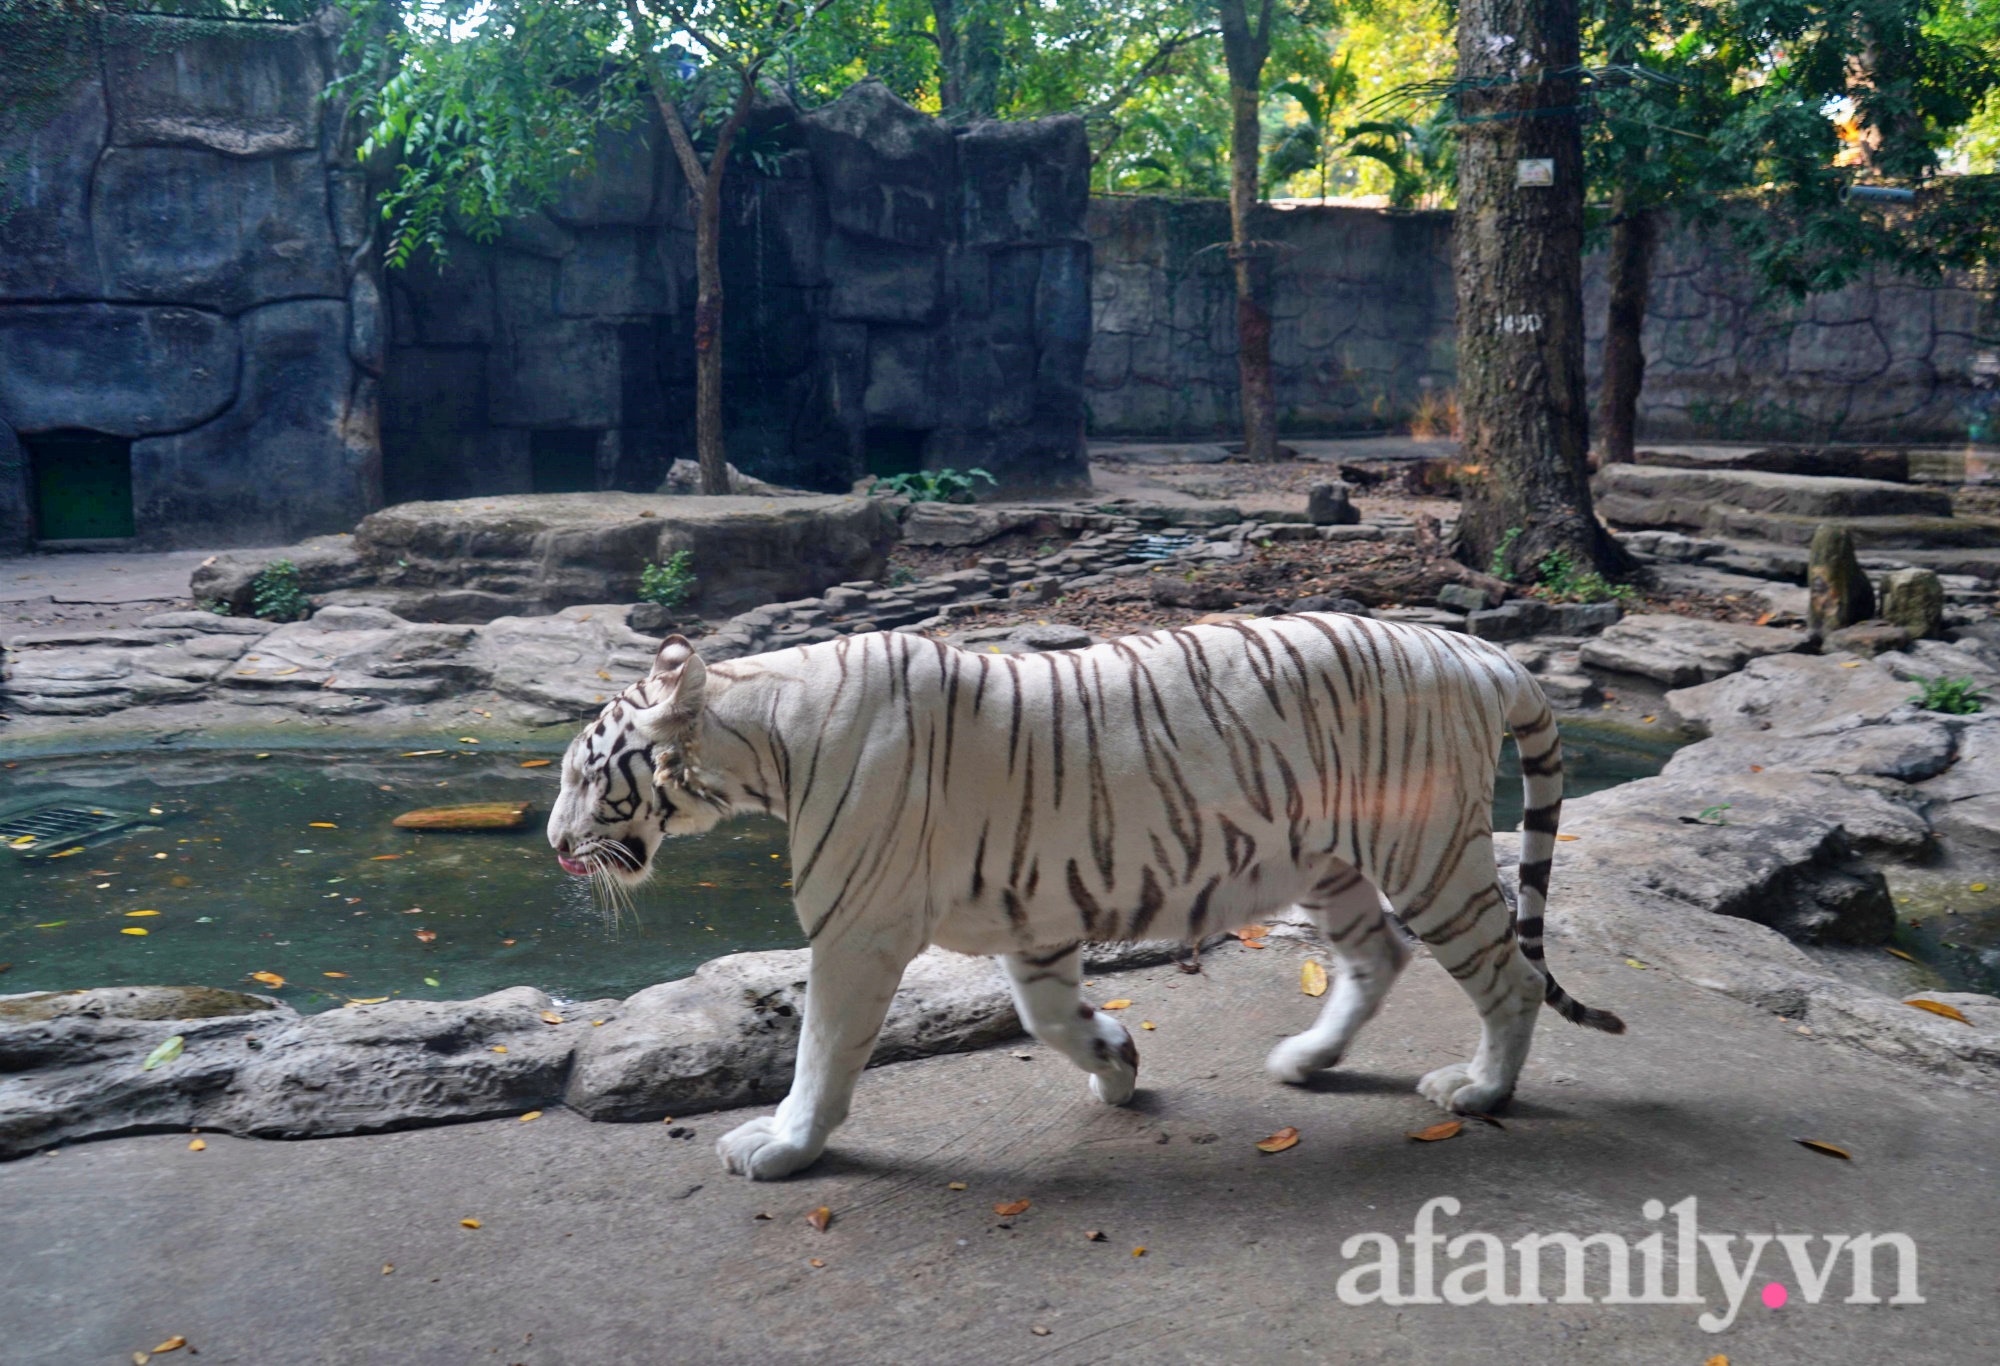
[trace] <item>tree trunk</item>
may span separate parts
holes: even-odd
[[[1259,202],[1261,76],[1268,54],[1272,4],[1265,0],[1257,27],[1250,26],[1245,0],[1224,0],[1219,9],[1229,76],[1231,111],[1231,257],[1236,285],[1239,370],[1239,403],[1245,458],[1255,463],[1277,460],[1276,411],[1271,356],[1271,321],[1267,301],[1269,262],[1266,248],[1251,238],[1252,216]]]
[[[1588,481],[1588,428],[1581,291],[1583,172],[1578,116],[1578,0],[1462,0],[1459,13],[1457,77],[1485,83],[1462,93],[1455,239],[1458,378],[1466,481],[1454,549],[1461,561],[1483,570],[1510,529],[1520,528],[1508,568],[1527,579],[1546,554],[1563,549],[1578,567],[1616,573],[1627,561],[1594,515]],[[1552,184],[1534,186],[1535,164],[1551,162]]]
[[[722,191],[729,153],[734,140],[748,116],[755,93],[755,70],[742,79],[731,113],[718,131],[715,149],[704,168],[676,106],[661,85],[654,84],[653,93],[688,185],[696,232],[697,297],[695,323],[696,379],[696,447],[703,495],[717,495],[730,493],[723,424],[723,346],[724,295],[719,248]]]
[[[963,57],[958,24],[956,0],[932,0],[935,36],[939,57],[939,100],[942,113],[948,118],[962,107],[964,99]]]
[[[1637,406],[1642,390],[1645,361],[1642,340],[1656,230],[1654,211],[1643,208],[1627,209],[1616,199],[1607,265],[1609,291],[1599,423],[1601,460],[1605,463],[1630,463],[1634,458]]]

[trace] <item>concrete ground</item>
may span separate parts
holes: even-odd
[[[1585,1034],[1547,1014],[1505,1130],[1471,1124],[1447,1142],[1405,1137],[1443,1117],[1410,1089],[1422,1071],[1465,1056],[1475,1032],[1470,1006],[1433,962],[1419,958],[1344,1067],[1302,1092],[1264,1078],[1262,1054],[1315,1008],[1298,987],[1303,946],[1274,938],[1266,951],[1233,946],[1209,955],[1204,976],[1147,970],[1096,981],[1095,999],[1123,996],[1144,1056],[1140,1097],[1129,1110],[1097,1106],[1069,1066],[1031,1043],[872,1070],[829,1157],[791,1182],[756,1186],[722,1173],[711,1144],[744,1113],[693,1115],[669,1125],[592,1125],[567,1112],[390,1135],[290,1143],[164,1134],[85,1144],[0,1167],[0,1356],[17,1366],[117,1363],[180,1334],[210,1363],[522,1363],[526,1366],[614,1366],[618,1363],[1347,1363],[1703,1363],[1720,1352],[1737,1366],[2000,1361],[2000,1155],[1993,1096],[1958,1090],[1825,1043],[1728,998],[1557,943],[1553,962],[1576,996],[1624,1013],[1628,1036]],[[1704,1260],[1697,1304],[1354,1305],[1336,1296],[1352,1234],[1408,1238],[1418,1205],[1438,1195],[1464,1202],[1440,1232],[1648,1234],[1642,1203],[1698,1197],[1702,1233],[1911,1234],[1918,1249],[1921,1304],[1850,1304],[1846,1258],[1820,1303],[1810,1305],[1778,1244],[1765,1247],[1734,1325],[1711,1335],[1696,1325],[1727,1298]],[[1253,1144],[1286,1124],[1303,1135],[1292,1150],[1265,1156]],[[1791,1304],[1771,1310],[1760,1297],[1770,1280],[1790,1287]],[[1840,1144],[1852,1161],[1808,1151],[1798,1137]],[[1882,1254],[1877,1293],[1894,1292],[1893,1258]],[[1543,1276],[1552,1300],[1562,1279],[1553,1255]],[[823,1234],[806,1217],[824,1204],[834,1217]],[[1009,1219],[994,1205],[1033,1202]],[[1606,1293],[1596,1262],[1587,1293]]]
[[[212,552],[196,550],[161,552],[77,552],[0,557],[0,632],[76,623],[108,627],[128,625],[146,616],[187,604],[191,573]]]

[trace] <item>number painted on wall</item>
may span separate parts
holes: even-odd
[[[1497,324],[1497,329],[1500,333],[1509,335],[1539,333],[1543,328],[1543,316],[1535,313],[1500,315]]]

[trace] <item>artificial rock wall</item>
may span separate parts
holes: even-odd
[[[1665,243],[1655,264],[1644,343],[1648,364],[1640,417],[1643,435],[1656,440],[1718,439],[1933,442],[1989,439],[2000,369],[2000,328],[1989,283],[1960,276],[1929,285],[1885,274],[1793,307],[1759,300],[1754,282],[1724,246],[1681,236]],[[1281,430],[1302,436],[1385,430],[1404,423],[1430,389],[1440,396],[1454,384],[1454,317],[1449,214],[1327,207],[1258,210],[1252,235],[1274,244],[1273,349]],[[1086,377],[1092,437],[1204,439],[1238,433],[1233,283],[1226,254],[1228,210],[1221,202],[1119,197],[1093,200],[1089,227],[1094,252],[1093,337]],[[1586,320],[1593,384],[1602,349],[1606,297],[1600,257],[1585,263]]]
[[[86,432],[130,442],[131,519],[140,545],[274,543],[351,525],[380,500],[376,419],[384,337],[379,286],[363,259],[370,228],[363,177],[335,157],[336,120],[320,97],[334,52],[332,24],[290,26],[154,19],[143,38],[107,29],[93,76],[77,84],[55,115],[14,145],[0,146],[5,212],[0,218],[0,546],[16,548],[39,536],[33,451],[50,434]]]
[[[746,137],[762,149],[761,166],[731,165],[723,210],[725,425],[730,461],[748,474],[784,485],[844,491],[861,475],[927,467],[984,468],[1011,490],[1059,489],[1085,481],[1082,361],[1089,342],[1088,150],[1079,118],[949,126],[910,108],[878,82],[865,81],[818,111],[760,108]],[[694,458],[694,241],[684,178],[658,123],[605,138],[596,171],[545,212],[511,224],[495,243],[452,242],[442,266],[427,260],[388,275],[391,333],[382,418],[388,498],[444,498],[565,486],[652,491],[677,459]]]

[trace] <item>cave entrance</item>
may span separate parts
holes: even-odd
[[[36,537],[39,542],[126,539],[135,535],[130,439],[89,431],[67,430],[20,438],[29,460],[36,514]]]
[[[870,427],[865,430],[863,446],[866,473],[877,478],[921,472],[924,468],[924,447],[928,432],[922,429],[895,427]]]
[[[560,430],[530,432],[531,489],[537,494],[598,491],[597,456],[600,434],[595,431]]]

